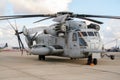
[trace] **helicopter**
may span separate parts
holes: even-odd
[[[28,52],[33,55],[38,55],[38,59],[41,60],[45,60],[45,56],[49,56],[52,55],[57,56],[68,57],[73,60],[74,59],[84,58],[88,58],[87,63],[89,65],[93,63],[93,64],[97,65],[99,57],[100,58],[102,58],[106,51],[105,51],[100,34],[99,33],[100,28],[100,24],[103,24],[103,22],[96,20],[90,18],[103,18],[116,19],[120,19],[120,16],[112,16],[98,15],[80,14],[75,14],[72,12],[58,12],[54,14],[43,14],[25,15],[16,15],[4,16],[0,16],[0,20],[16,19],[21,18],[29,18],[40,17],[44,17],[46,18],[33,22],[36,23],[46,20],[51,19],[57,23],[55,23],[49,26],[40,33],[39,32],[40,28],[36,29],[32,29],[32,31],[31,31],[24,26],[22,31],[20,32],[16,29],[13,26],[13,28],[15,31],[15,35],[17,36],[20,49],[22,52],[23,54],[24,45],[20,37],[21,32],[25,37],[26,42],[28,46],[27,52]],[[88,25],[87,24],[85,21],[79,21],[73,20],[76,18],[85,20],[93,22],[92,23]],[[110,55],[107,57],[111,57],[109,58],[114,59],[114,55]],[[35,44],[32,43],[36,42],[35,43]],[[31,33],[32,32],[34,33]]]

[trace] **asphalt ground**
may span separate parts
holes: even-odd
[[[69,58],[53,56],[47,56],[45,61],[40,61],[38,60],[38,56],[32,55],[27,55],[26,53],[21,56],[20,52],[0,52],[0,80],[120,80],[120,53],[109,53],[111,54],[115,54],[116,57],[115,60],[110,60],[109,58],[105,57],[99,60],[98,61],[98,65],[86,65],[86,60],[88,59],[70,60]]]

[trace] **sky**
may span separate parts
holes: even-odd
[[[61,11],[68,11],[73,12],[79,14],[88,14],[103,15],[107,15],[120,16],[120,0],[0,0],[0,14],[1,16],[6,15],[26,14],[40,14],[45,13],[43,14],[51,13],[55,13]],[[99,26],[101,26],[101,30],[100,31],[101,37],[105,46],[106,47],[110,47],[116,45],[116,38],[118,41],[118,45],[120,45],[120,39],[119,41],[120,35],[120,20],[110,19],[96,19],[104,22],[105,23]],[[15,37],[14,32],[10,26],[7,21],[0,21],[0,44],[6,43],[6,42],[11,46],[18,46],[18,44],[16,36]],[[48,25],[52,24],[52,21],[46,21],[35,24],[32,23],[35,21],[41,19],[41,18],[31,18],[27,19],[16,19],[16,22],[19,30],[21,31],[23,26],[25,25],[28,28],[34,28],[35,26],[39,26]],[[14,26],[15,24],[15,20],[10,20],[10,21]],[[24,38],[25,37],[21,36],[24,43],[25,43]]]

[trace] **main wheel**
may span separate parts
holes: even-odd
[[[42,59],[45,60],[45,56],[43,54]]]
[[[89,57],[88,55],[87,65],[90,65],[92,62],[92,55],[90,55]]]
[[[73,58],[69,58],[72,60],[73,60]]]
[[[95,57],[93,60],[93,64],[97,65],[97,59]]]
[[[115,58],[115,56],[114,55],[110,55],[111,60],[114,60]]]
[[[38,55],[38,60],[41,60],[42,58],[42,56],[40,55]]]
[[[45,56],[43,55],[38,55],[38,59],[41,60],[45,60]]]

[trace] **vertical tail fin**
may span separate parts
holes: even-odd
[[[25,37],[25,40],[29,48],[30,48],[32,44],[31,39],[31,38],[30,34],[28,30],[24,25],[23,29],[23,33]]]
[[[23,29],[23,31],[22,31],[25,37],[26,42],[29,48],[33,45],[33,41],[34,41],[38,32],[37,31],[34,35],[30,35],[30,33],[28,29],[24,26]]]

